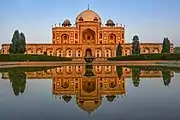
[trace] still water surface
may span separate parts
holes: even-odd
[[[0,120],[59,120],[61,119],[66,120],[70,119],[99,120],[101,119],[106,120],[114,119],[115,120],[119,119],[126,120],[158,120],[162,119],[165,120],[180,120],[180,73],[177,72],[170,69],[139,67],[141,68],[131,68],[116,66],[64,66],[66,67],[48,68],[18,68],[0,69],[2,76],[0,80]]]

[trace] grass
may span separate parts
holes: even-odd
[[[132,68],[137,69],[138,69],[146,71],[173,71],[177,73],[180,73],[180,72],[179,68],[166,66],[126,66],[127,68],[134,69]]]
[[[123,56],[119,57],[115,57],[107,58],[107,60],[112,61],[131,61],[138,60],[136,61],[144,60],[142,61],[147,60],[180,60],[180,54],[178,53],[169,53],[161,54],[163,53],[158,53],[156,54],[147,54],[133,55]]]
[[[70,61],[73,59],[71,58],[62,57],[52,56],[42,55],[26,54],[0,54],[0,62],[6,62],[10,61],[8,62],[17,61]]]
[[[56,66],[57,67],[53,66],[52,67],[50,66],[46,67],[18,67],[4,68],[0,68],[0,73],[7,72],[12,72],[10,71],[19,72],[30,72],[43,71],[47,71],[48,69],[52,69],[58,67]]]

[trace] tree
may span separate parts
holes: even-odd
[[[165,86],[168,86],[170,84],[171,80],[171,71],[169,70],[164,70],[162,71],[162,75],[163,81]]]
[[[12,84],[12,88],[14,92],[14,95],[18,96],[20,94],[18,93],[23,93],[26,87],[26,76],[25,72],[21,71],[12,70],[8,72],[10,83]]]
[[[140,48],[139,41],[139,37],[137,35],[133,36],[133,37],[132,41],[133,39],[132,46],[132,54],[140,54]]]
[[[20,33],[20,37],[21,39],[20,44],[21,42],[20,51],[19,49],[20,53],[24,54],[26,51],[26,39],[24,34],[22,33]]]
[[[120,43],[119,43],[116,50],[116,57],[118,57],[122,56],[122,47]]]
[[[162,46],[162,52],[160,53],[170,53],[170,42],[168,38],[164,38]]]
[[[138,87],[140,82],[140,76],[141,70],[138,68],[132,68],[132,80],[135,87]]]
[[[26,42],[25,35],[23,33],[19,33],[18,29],[17,31],[16,29],[13,35],[12,41],[11,42],[13,43],[10,44],[9,53],[12,54],[24,54],[26,51]]]
[[[116,71],[119,78],[120,80],[123,74],[123,71],[122,66],[116,66]]]

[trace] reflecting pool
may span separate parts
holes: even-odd
[[[108,66],[97,66],[86,65],[82,66],[64,66],[40,68],[36,67],[26,68],[0,68],[0,71],[2,76],[0,80],[0,120],[59,120],[61,119],[66,120],[70,119],[99,120],[115,120],[119,119],[124,120],[167,120],[180,120],[180,74],[178,69],[173,68],[151,67],[142,67],[144,66],[134,67]]]

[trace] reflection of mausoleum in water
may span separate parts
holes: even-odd
[[[87,77],[89,76],[84,76],[85,72],[86,71],[85,66],[62,66],[64,67],[59,67],[54,69],[50,69],[46,71],[32,72],[27,72],[27,79],[39,79],[52,78],[52,92],[54,97],[56,98],[60,98],[68,102],[70,101],[72,97],[76,98],[77,105],[82,109],[88,112],[91,112],[97,109],[102,103],[102,99],[106,99],[110,102],[111,102],[120,96],[122,97],[126,95],[126,85],[125,78],[130,77],[132,76],[132,72],[131,69],[123,67],[122,69],[122,73],[118,73],[117,66],[93,66],[92,70],[95,75],[96,76]],[[162,72],[160,71],[141,71],[140,76],[141,77],[147,78],[152,77],[158,77],[158,78],[162,76]],[[2,78],[6,79],[8,78],[8,74],[3,72],[2,77]],[[172,75],[173,77],[173,72]]]

